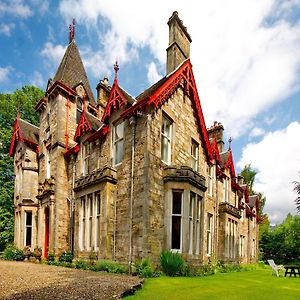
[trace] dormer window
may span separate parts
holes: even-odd
[[[123,150],[124,142],[124,122],[118,124],[113,127],[113,165],[117,165],[121,163],[123,158],[123,154],[124,148]]]
[[[223,181],[223,200],[224,202],[228,202],[229,200],[229,181],[226,177]]]
[[[172,122],[167,116],[163,115],[162,119],[161,136],[161,158],[164,163],[169,164],[171,163],[171,144],[172,126]]]

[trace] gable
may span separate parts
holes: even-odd
[[[102,117],[102,122],[107,122],[108,118],[110,117],[112,113],[116,111],[123,106],[127,105],[128,103],[132,104],[128,101],[130,96],[118,86],[118,82],[115,78],[112,88],[111,88],[108,100],[104,113]]]
[[[187,59],[172,73],[162,79],[147,90],[137,97],[138,101],[135,105],[132,106],[120,115],[124,118],[128,118],[133,115],[137,114],[138,111],[143,110],[147,107],[152,106],[157,109],[163,105],[165,101],[167,101],[179,86],[182,86],[185,94],[189,96],[193,105],[194,113],[201,136],[207,158],[210,162],[213,158],[211,147],[209,140],[204,118],[194,77],[191,64],[190,59]]]
[[[9,150],[9,156],[13,156],[18,142],[22,142],[26,144],[30,147],[37,153],[38,153],[39,149],[38,145],[39,137],[39,128],[21,119],[17,118],[14,124],[13,131],[13,133]]]

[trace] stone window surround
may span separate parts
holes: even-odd
[[[123,159],[124,151],[124,136],[125,122],[120,122],[113,125],[112,136],[112,156],[113,166],[115,167],[121,164]],[[122,143],[122,151],[121,156],[117,161],[117,145],[121,145]],[[122,134],[121,136],[116,138],[116,132],[118,127],[121,126],[122,124]]]
[[[195,140],[192,137],[191,139],[191,166],[194,171],[198,172],[199,156],[199,143]]]
[[[178,182],[167,181],[165,184],[165,222],[165,236],[166,234],[165,248],[177,252],[185,254],[189,254],[189,234],[188,236],[189,228],[189,210],[190,196],[193,192],[201,201],[201,207],[199,225],[199,234],[200,238],[199,243],[199,250],[192,254],[191,255],[199,257],[203,254],[203,242],[202,244],[204,231],[203,232],[204,220],[204,203],[203,201],[204,197],[204,191],[194,186],[187,182]],[[182,232],[181,241],[181,247],[180,252],[178,249],[172,250],[171,247],[171,229],[172,221],[170,217],[172,214],[172,190],[183,190],[182,199],[182,224],[181,228]]]

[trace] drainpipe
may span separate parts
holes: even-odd
[[[75,176],[76,172],[75,165],[75,158],[72,154],[71,158],[72,162],[72,188],[70,206],[70,247],[73,254],[74,250],[74,216],[75,198],[74,188],[75,186]]]
[[[129,208],[130,212],[129,225],[129,272],[131,275],[132,271],[132,254],[133,250],[132,239],[132,235],[133,215],[133,202],[134,182],[134,167],[135,147],[135,137],[136,121],[135,117],[131,117],[129,120],[130,126],[131,124],[132,138],[131,161],[131,178],[130,191]]]

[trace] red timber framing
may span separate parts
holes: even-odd
[[[102,118],[102,122],[106,122],[109,117],[110,117],[112,113],[121,107],[127,104],[128,103],[124,96],[120,90],[118,85],[118,81],[119,80],[115,79],[109,95],[109,98]]]
[[[25,143],[30,147],[37,153],[39,152],[39,147],[37,143],[28,139],[24,138],[22,131],[20,130],[19,123],[19,119],[16,119],[13,129],[13,133],[9,150],[9,156],[13,156],[18,140],[19,142],[23,142]]]
[[[94,133],[88,138],[87,137],[87,141],[92,142],[90,141],[95,141],[97,139],[104,139],[108,133],[109,131],[109,127],[107,126],[103,126],[102,128]]]
[[[236,176],[235,171],[233,159],[232,152],[230,148],[228,151],[229,152],[227,160],[224,165],[224,169],[228,169],[230,170],[231,178],[234,179],[235,179]]]
[[[194,76],[190,59],[187,59],[181,66],[167,77],[166,81],[165,81],[150,95],[145,98],[138,101],[138,103],[132,106],[120,115],[124,118],[128,118],[131,116],[136,114],[137,112],[145,109],[145,107],[153,105],[157,109],[164,104],[176,90],[180,86],[182,86],[185,94],[189,96],[193,104],[194,108],[194,113],[201,133],[201,137],[203,142],[206,154],[209,161],[213,160],[212,152],[202,110]]]
[[[211,148],[212,154],[215,159],[217,164],[221,165],[221,159],[220,157],[217,141],[215,136],[214,139],[211,145]]]
[[[85,109],[84,109],[81,114],[76,130],[74,138],[75,141],[78,141],[79,137],[83,135],[85,133],[91,130],[92,130],[91,124],[90,123],[86,115]]]

